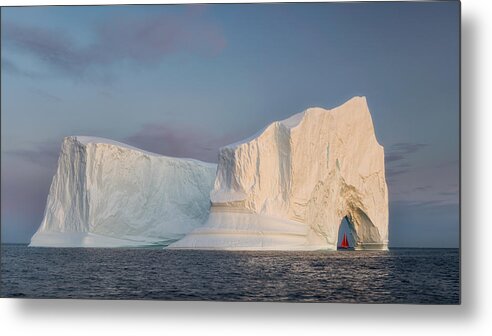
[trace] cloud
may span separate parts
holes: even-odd
[[[146,124],[136,133],[125,138],[123,142],[127,143],[142,149],[168,156],[192,158],[210,162],[217,162],[219,148],[237,140],[237,134],[228,134],[221,136],[217,136],[206,131],[188,126],[183,126],[167,124]]]
[[[162,57],[172,53],[184,51],[208,54],[215,54],[221,51],[225,46],[225,39],[219,27],[210,21],[205,19],[203,15],[193,10],[189,10],[182,14],[178,15],[161,14],[152,16],[114,17],[100,25],[96,29],[99,39],[92,52],[96,59],[104,60],[117,59],[128,59],[144,63],[155,63],[160,61]]]
[[[2,242],[18,242],[27,243],[41,222],[43,217],[44,209],[50,185],[54,172],[54,167],[51,169],[45,169],[31,163],[17,160],[7,156],[2,152],[1,196],[1,216]],[[27,159],[27,156],[22,156],[22,159]]]
[[[36,95],[48,101],[57,103],[63,101],[63,99],[57,96],[40,89],[36,88],[33,88],[29,91]]]
[[[51,30],[39,27],[33,27],[22,25],[12,22],[5,22],[2,26],[2,38],[5,42],[6,47],[10,46],[35,56],[46,63],[54,66],[64,72],[79,72],[84,70],[88,63],[85,52],[81,50],[77,50],[74,43],[64,31]]]
[[[390,149],[385,157],[386,164],[397,162],[404,160],[408,157],[408,155],[412,154],[428,146],[427,144],[413,143],[398,143],[391,146]]]
[[[10,60],[5,57],[1,57],[1,70],[5,72],[6,73],[14,75],[24,76],[32,78],[41,78],[46,77],[42,75],[42,74],[30,71],[25,70],[20,67],[14,62]]]
[[[396,143],[389,148],[385,155],[386,175],[389,179],[395,178],[396,176],[401,175],[406,173],[412,169],[412,165],[408,163],[408,159],[410,155],[415,153],[427,147],[427,144],[415,143]]]
[[[18,158],[23,160],[29,163],[35,164],[42,167],[54,172],[56,167],[61,145],[61,141],[46,141],[36,145],[31,149],[22,149],[2,151],[2,155],[5,155]]]
[[[138,65],[153,65],[159,63],[168,55],[181,52],[208,55],[216,55],[226,46],[225,38],[219,26],[207,18],[202,11],[194,9],[195,6],[187,6],[185,11],[172,15],[167,13],[135,14],[128,16],[115,15],[108,17],[105,21],[97,23],[93,28],[95,38],[89,45],[80,46],[74,38],[63,31],[41,27],[32,27],[12,22],[6,22],[2,24],[2,39],[5,43],[5,47],[11,47],[35,57],[43,62],[59,73],[75,77],[82,77],[95,68],[106,71],[106,66],[119,62],[128,61]],[[20,74],[22,70],[11,62],[2,60],[2,67],[6,66],[7,72]]]
[[[429,185],[425,185],[427,186],[419,186],[414,188],[413,190],[416,191],[426,191],[431,189],[433,187]]]
[[[454,160],[452,160],[446,161],[437,165],[436,164],[436,168],[444,169],[451,168],[459,168],[459,165],[460,163],[458,159]]]
[[[11,61],[3,57],[1,59],[1,69],[6,72],[16,74],[20,72],[20,69]]]
[[[175,157],[192,158],[210,162],[217,162],[219,149],[223,146],[241,139],[241,134],[235,133],[230,133],[222,135],[218,135],[214,132],[210,132],[199,128],[186,125],[179,125],[172,123],[154,123],[152,124],[145,124],[136,132],[122,139],[116,139],[141,149],[160,154]],[[50,140],[34,144],[28,148],[2,151],[2,155],[7,157],[20,159],[28,163],[33,164],[46,169],[54,173],[59,155],[62,139],[52,139]]]
[[[54,173],[46,169],[37,169],[29,165],[16,165],[13,161],[6,164],[2,169],[2,183],[1,187],[2,199],[2,216],[4,213],[11,215],[14,213],[35,214],[40,222],[42,218],[43,211],[49,188]]]
[[[392,162],[386,162],[386,176],[389,178],[393,178],[399,175],[404,174],[411,170],[412,165],[406,162],[398,162],[394,161]]]
[[[392,202],[394,204],[401,204],[410,207],[416,207],[435,208],[451,206],[455,206],[459,204],[455,200],[443,199],[436,199],[434,200],[426,200],[422,201],[414,200],[409,200],[407,201],[403,200]]]
[[[389,179],[391,179],[399,175],[406,173],[409,170],[407,169],[395,169],[387,167],[386,168],[386,177]]]
[[[456,191],[442,192],[439,193],[439,195],[446,196],[457,196],[459,195],[459,191],[457,189]]]

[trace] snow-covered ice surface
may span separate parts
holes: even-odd
[[[207,218],[210,205],[209,193],[213,186],[217,165],[190,159],[172,158],[144,151],[112,140],[91,137],[73,136],[64,139],[58,163],[58,167],[50,188],[44,218],[38,230],[31,240],[31,246],[80,247],[118,247],[127,246],[166,245],[177,240],[193,229],[202,225]]]
[[[184,238],[170,245],[169,248],[255,250],[301,250],[336,249],[339,226],[343,218],[347,216],[357,249],[387,249],[388,237],[388,197],[384,164],[384,148],[377,142],[371,117],[365,97],[355,97],[335,109],[311,108],[282,121],[272,123],[258,134],[245,140],[221,148],[219,155],[219,164],[211,197],[212,205],[207,223],[191,232]]]

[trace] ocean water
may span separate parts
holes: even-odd
[[[460,303],[459,249],[395,249],[388,251],[247,252],[205,251],[148,249],[120,249],[36,248],[19,245],[1,245],[1,297],[53,298],[185,300],[323,302],[439,304],[456,304]]]

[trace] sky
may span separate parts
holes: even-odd
[[[216,163],[219,148],[255,133],[272,121],[283,119],[314,106],[333,108],[356,96],[366,96],[373,120],[378,141],[384,146],[390,210],[389,233],[390,247],[459,247],[459,1],[407,2],[200,5],[14,7],[1,9],[1,240],[5,243],[27,243],[41,223],[51,180],[55,172],[62,138],[71,135],[88,135],[109,138],[164,155],[193,158]]]

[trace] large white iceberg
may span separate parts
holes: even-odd
[[[117,142],[100,138],[73,136],[65,138],[62,145],[56,174],[53,179],[49,194],[42,224],[31,240],[31,246],[80,247],[102,247],[143,246],[157,244],[165,245],[177,240],[206,221],[210,205],[209,194],[213,186],[217,165],[195,160],[172,158],[148,152]]]
[[[211,197],[212,205],[207,223],[191,232],[183,239],[171,244],[171,248],[254,250],[297,250],[336,249],[339,228],[343,219],[347,218],[357,249],[387,249],[388,237],[388,197],[384,164],[384,149],[377,141],[370,113],[364,97],[355,97],[335,109],[311,108],[282,121],[274,122],[255,136],[220,149],[219,164]]]

